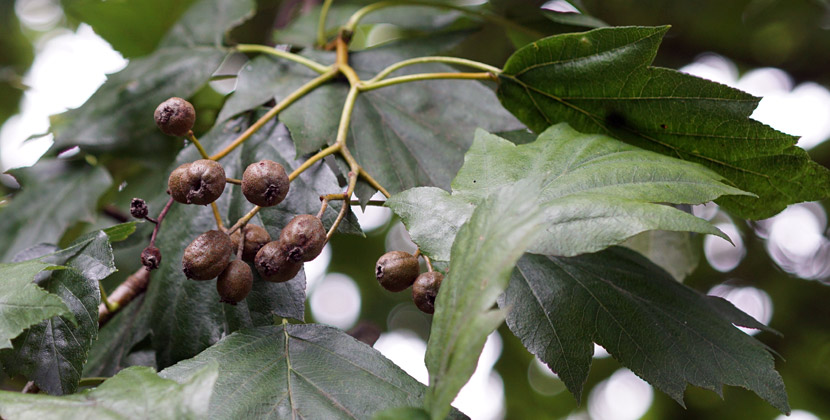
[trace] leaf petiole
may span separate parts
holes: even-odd
[[[275,56],[292,61],[305,66],[318,73],[323,74],[330,70],[330,67],[316,62],[312,60],[290,52],[263,45],[253,44],[239,44],[234,47],[236,51],[247,53],[252,52],[263,53]]]

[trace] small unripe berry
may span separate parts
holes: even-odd
[[[375,271],[378,282],[386,289],[393,292],[398,292],[404,290],[414,283],[420,272],[420,266],[417,257],[404,251],[391,251],[381,256],[377,262]]]
[[[181,98],[176,97],[172,97],[161,103],[156,109],[154,113],[155,122],[163,133],[174,136],[186,136],[193,126],[195,122],[195,109],[189,102]]]
[[[217,282],[217,290],[220,297],[220,302],[235,305],[246,297],[250,293],[253,283],[253,277],[251,269],[245,262],[239,260],[235,260],[230,262],[223,272],[219,276]]]
[[[171,173],[168,182],[169,193],[175,201],[186,204],[207,205],[218,199],[224,191],[226,181],[225,172],[220,163],[206,159],[202,159],[191,163],[182,164]]]
[[[299,272],[303,266],[303,262],[297,262],[291,261],[288,257],[279,241],[272,241],[263,246],[255,256],[254,264],[258,272],[264,280],[271,282],[284,282],[293,279]]]
[[[142,264],[148,271],[157,269],[159,267],[161,260],[161,254],[159,249],[153,246],[148,246],[143,250],[141,254],[141,258]]]
[[[302,214],[294,217],[281,231],[279,240],[283,247],[285,252],[289,259],[295,262],[305,262],[310,261],[317,257],[322,251],[326,243],[326,231],[320,219],[315,216],[307,214]]]
[[[148,214],[149,210],[147,204],[143,199],[139,198],[132,198],[130,206],[130,212],[133,218],[144,219]]]
[[[412,285],[413,301],[420,310],[428,314],[433,314],[435,309],[435,302],[443,277],[442,273],[435,271],[420,274]]]
[[[263,160],[252,164],[247,167],[243,174],[241,186],[242,192],[248,201],[261,207],[268,207],[273,206],[283,201],[289,190],[290,182],[286,173],[282,165],[270,160]]]
[[[186,277],[196,280],[207,280],[215,278],[228,266],[233,250],[233,245],[228,235],[217,230],[210,230],[199,236],[185,248],[182,260],[183,271]]]
[[[235,231],[231,236],[234,249],[238,249],[240,240],[242,236],[242,231],[244,231],[244,241],[242,258],[244,261],[253,262],[258,251],[266,244],[271,241],[271,238],[267,231],[262,227],[257,225],[248,224],[243,227]]]

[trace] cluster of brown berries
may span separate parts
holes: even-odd
[[[294,217],[280,232],[279,239],[274,241],[263,227],[250,224],[244,225],[230,235],[222,230],[210,230],[200,235],[185,248],[182,260],[182,269],[186,277],[195,280],[210,280],[218,277],[217,290],[223,303],[236,304],[248,295],[253,286],[253,272],[248,263],[252,263],[263,279],[272,282],[284,282],[296,277],[305,262],[310,261],[320,254],[327,240],[325,229],[320,219],[312,215],[302,214]],[[168,179],[168,192],[174,201],[185,204],[208,205],[217,200],[224,191],[227,180],[224,168],[214,160],[202,159],[191,163],[185,163],[173,170]],[[283,166],[269,159],[250,164],[244,171],[241,182],[242,193],[249,202],[261,207],[275,206],[284,200],[289,191],[290,181]],[[171,98],[159,105],[155,112],[155,121],[163,133],[184,137],[189,134],[195,120],[195,113],[191,104],[180,98]],[[161,260],[161,253],[151,243],[142,254],[142,263],[149,269],[157,268]],[[143,200],[134,199],[131,205],[131,214],[138,218],[147,218],[147,207]]]
[[[435,302],[443,277],[440,272],[431,270],[420,274],[420,265],[418,259],[415,255],[402,251],[391,251],[383,255],[378,259],[375,270],[376,277],[381,286],[392,292],[400,292],[412,286],[412,293],[413,301],[420,310],[429,314],[434,314]]]

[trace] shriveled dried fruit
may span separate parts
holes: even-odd
[[[258,272],[264,280],[271,282],[284,282],[293,279],[299,272],[303,266],[303,262],[296,262],[289,259],[284,251],[284,248],[279,241],[272,241],[263,246],[256,255],[254,264]]]
[[[235,260],[230,262],[223,272],[219,276],[217,282],[217,290],[220,297],[220,302],[235,305],[246,297],[250,293],[253,283],[253,276],[250,267],[244,262],[240,260]]]
[[[262,207],[268,207],[273,206],[283,201],[289,190],[290,182],[283,166],[276,162],[269,160],[261,160],[261,161],[250,164],[243,173],[241,187],[243,194],[249,202]]]
[[[386,289],[393,292],[398,292],[404,290],[414,283],[420,272],[420,266],[417,257],[404,251],[391,251],[381,256],[377,262],[375,271],[378,282]]]
[[[442,273],[435,271],[420,274],[416,279],[412,286],[413,300],[417,307],[422,311],[429,314],[433,314],[435,309],[435,302],[443,277]]]
[[[131,200],[130,211],[131,215],[135,218],[142,219],[148,215],[149,211],[148,207],[144,199],[138,198],[134,198]]]
[[[182,260],[182,265],[184,273],[187,277],[196,280],[208,280],[216,277],[225,270],[229,263],[234,250],[233,245],[228,235],[217,230],[210,230],[199,236],[185,248]]]
[[[195,108],[187,101],[178,97],[171,97],[159,105],[154,112],[154,121],[163,133],[174,136],[186,136],[193,126],[195,122]]]
[[[240,240],[242,235],[241,231],[244,231],[245,236],[244,241],[242,258],[244,261],[253,262],[258,251],[266,244],[271,241],[271,238],[267,231],[262,227],[257,225],[247,224],[242,228],[235,231],[231,236],[234,249],[238,249]]]
[[[160,264],[161,260],[161,254],[160,250],[156,247],[152,246],[148,246],[142,251],[141,256],[142,265],[148,270],[154,270],[158,268]]]
[[[317,257],[322,251],[326,243],[326,231],[321,221],[315,216],[307,214],[302,214],[294,217],[281,231],[279,240],[283,247],[285,253],[291,261],[298,262],[305,262],[310,261]]]
[[[202,159],[191,163],[182,164],[171,173],[168,182],[168,189],[173,199],[179,203],[189,204],[207,205],[218,199],[224,191],[226,181],[225,172],[220,163],[206,159]]]

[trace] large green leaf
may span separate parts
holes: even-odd
[[[539,236],[528,250],[534,253],[569,256],[596,251],[619,243],[640,232],[657,229],[677,231],[691,231],[725,236],[708,222],[682,211],[659,203],[704,203],[725,194],[743,194],[740,190],[721,184],[719,175],[701,166],[642,150],[606,136],[580,134],[564,123],[549,128],[533,143],[518,145],[479,129],[474,144],[466,154],[464,164],[453,182],[453,194],[434,188],[416,188],[392,197],[388,204],[404,221],[413,239],[425,252],[439,260],[446,260],[456,231],[477,204],[494,189],[509,186],[527,177],[542,177],[547,179],[532,198],[540,202],[545,212],[545,234]]]
[[[120,310],[99,330],[98,337],[90,349],[87,362],[84,366],[83,377],[106,377],[114,375],[125,368],[134,365],[137,360],[131,351],[137,344],[146,338],[150,331],[149,324],[149,311],[139,311],[145,299],[143,294],[132,301],[125,307]],[[150,367],[155,365],[151,362]]]
[[[749,118],[760,99],[735,89],[668,69],[649,67],[667,27],[601,28],[584,33],[553,36],[533,43],[516,52],[505,64],[498,93],[503,105],[538,133],[554,123],[566,121],[579,131],[611,135],[637,146],[707,166],[723,176],[738,188],[754,193],[757,197],[724,197],[717,202],[740,217],[758,219],[772,216],[792,203],[822,199],[830,196],[830,170],[810,160],[806,152],[795,146],[796,139]]]
[[[505,311],[492,309],[498,297],[508,285],[510,274],[516,262],[539,231],[543,213],[534,197],[542,179],[532,179],[494,192],[474,211],[470,219],[461,228],[452,246],[452,265],[450,273],[442,285],[436,300],[436,309],[431,328],[425,359],[430,378],[430,387],[425,400],[425,405],[432,419],[443,419],[450,411],[450,404],[473,373],[488,335],[501,324],[505,316]]]
[[[669,274],[634,252],[623,248],[612,248],[600,253],[564,258],[528,254],[520,260],[499,306],[509,309],[507,324],[529,350],[547,364],[579,400],[591,363],[594,342],[600,344],[614,357],[641,377],[682,404],[687,383],[721,393],[724,384],[744,387],[753,391],[782,412],[789,413],[786,391],[780,376],[774,369],[774,361],[766,346],[738,329],[732,324],[759,329],[767,328],[723,299],[703,295],[675,281]]]
[[[98,198],[111,186],[112,180],[105,168],[98,166],[91,166],[83,161],[52,160],[46,159],[32,167],[18,169],[11,171],[21,185],[21,190],[14,196],[9,204],[0,208],[0,235],[3,239],[0,243],[0,261],[8,261],[19,252],[38,243],[57,243],[68,227],[80,220],[89,222],[94,221]]]
[[[219,376],[210,403],[209,416],[216,419],[247,418],[369,419],[377,411],[395,407],[420,405],[425,387],[375,350],[337,329],[317,324],[298,325],[285,324],[238,331],[192,359],[183,361],[161,372],[162,377],[183,381],[207,365],[219,363]]]
[[[694,241],[694,233],[686,232],[656,231],[647,231],[634,236],[625,241],[621,245],[638,252],[671,274],[675,280],[682,281],[696,269],[701,256],[700,241]]]
[[[55,143],[53,149],[58,151],[77,145],[88,150],[122,152],[131,156],[156,156],[162,152],[174,150],[180,143],[160,133],[153,121],[153,113],[158,104],[172,96],[188,98],[203,87],[228,53],[221,47],[224,34],[252,13],[254,2],[250,0],[237,1],[202,0],[188,10],[179,22],[171,28],[156,51],[149,55],[132,61],[125,69],[112,75],[84,105],[54,118]]]
[[[54,395],[73,393],[77,388],[89,350],[98,333],[98,306],[100,302],[99,281],[116,271],[109,235],[104,231],[97,231],[82,237],[71,247],[40,258],[44,262],[68,267],[64,270],[55,271],[40,283],[46,290],[61,298],[71,311],[72,317],[55,316],[29,328],[12,342],[14,349],[0,352],[0,358],[9,374],[21,374],[33,381],[43,390]],[[128,223],[125,227],[134,229],[134,223]]]
[[[53,316],[64,315],[72,316],[68,307],[59,297],[43,290],[33,282],[34,276],[51,265],[37,260],[31,260],[25,262],[6,264],[0,264],[0,349],[12,348],[11,339],[15,338],[27,328]]]
[[[17,392],[0,391],[0,416],[9,420],[38,420],[48,418],[56,418],[78,420],[96,419],[109,420],[172,419],[202,419],[208,415],[208,404],[217,375],[217,366],[213,364],[193,373],[189,379],[180,383],[159,377],[152,368],[142,367],[134,367],[126,369],[106,381],[96,388],[72,395],[57,397],[40,394],[25,394]]]

